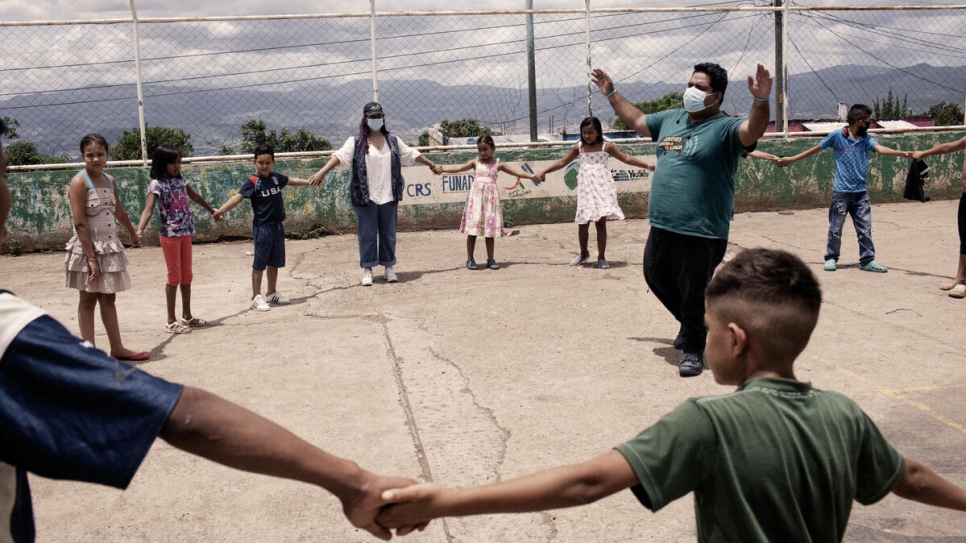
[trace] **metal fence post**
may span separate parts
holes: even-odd
[[[138,110],[140,133],[140,142],[143,164],[147,166],[148,157],[146,145],[146,123],[144,109],[140,47],[139,38],[139,22],[136,9],[135,0],[130,0],[130,4],[132,15],[136,78],[136,83],[138,106]]]

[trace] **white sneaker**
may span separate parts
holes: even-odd
[[[279,292],[278,291],[267,295],[267,301],[271,303],[283,305],[291,303],[289,302],[291,301]]]
[[[269,311],[271,308],[263,299],[261,295],[257,295],[251,300],[250,309],[258,311]]]
[[[392,266],[387,266],[385,269],[385,278],[387,282],[392,283],[397,282],[398,278],[394,271]]]
[[[373,283],[373,276],[371,268],[365,268],[363,276],[361,283],[364,286],[371,286]]]

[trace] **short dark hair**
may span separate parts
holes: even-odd
[[[106,139],[98,133],[91,133],[86,135],[81,139],[79,147],[80,148],[81,156],[83,156],[85,148],[90,145],[95,144],[103,146],[105,150],[109,153],[109,145]]]
[[[270,155],[273,161],[275,160],[274,154],[275,152],[274,147],[268,144],[259,144],[255,149],[254,154],[254,158],[257,160],[258,156],[267,154]]]
[[[726,70],[719,65],[714,63],[700,63],[695,65],[693,71],[706,74],[709,78],[711,87],[713,92],[720,92],[722,96],[722,101],[728,85],[728,74]]]
[[[860,118],[871,118],[873,111],[870,107],[864,104],[854,104],[848,111],[846,120],[850,126],[860,120]]]
[[[181,156],[180,151],[172,146],[163,144],[158,146],[152,151],[151,156],[152,164],[150,174],[153,179],[161,179],[167,177],[167,166],[176,162]]]
[[[708,310],[727,322],[734,322],[755,332],[762,347],[772,356],[796,356],[803,351],[817,323],[822,300],[821,289],[813,273],[800,258],[786,251],[760,248],[743,250],[719,269],[706,289],[705,296]]]
[[[583,119],[580,124],[579,128],[581,135],[581,141],[582,139],[582,132],[585,127],[590,126],[594,126],[598,133],[597,141],[591,142],[594,144],[600,143],[603,141],[603,137],[602,126],[600,120],[594,116],[590,116]]]

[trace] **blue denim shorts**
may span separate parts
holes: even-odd
[[[265,270],[267,266],[277,268],[281,268],[285,266],[284,230],[282,223],[254,226],[253,231],[254,255],[253,269],[261,271]]]

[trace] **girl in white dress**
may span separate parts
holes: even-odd
[[[494,238],[504,235],[502,210],[496,180],[499,170],[520,178],[534,179],[534,175],[504,164],[494,158],[495,144],[490,134],[478,138],[477,145],[479,156],[459,166],[443,167],[441,173],[457,173],[469,170],[475,170],[474,180],[466,201],[459,231],[467,235],[467,260],[466,267],[471,270],[479,269],[474,257],[476,239],[480,234],[485,237],[487,256],[487,268],[495,270],[500,267],[494,258]]]
[[[613,157],[624,163],[654,171],[655,165],[652,163],[622,152],[613,143],[604,141],[600,121],[595,117],[587,117],[580,124],[581,138],[564,157],[537,174],[538,179],[542,181],[547,173],[561,169],[579,157],[577,207],[575,221],[578,225],[579,253],[571,260],[571,265],[580,265],[589,259],[590,254],[588,248],[589,226],[592,221],[596,224],[598,252],[597,263],[598,268],[610,268],[605,256],[607,236],[606,221],[610,219],[623,220],[624,216],[618,204],[616,185],[607,164],[608,157]]]

